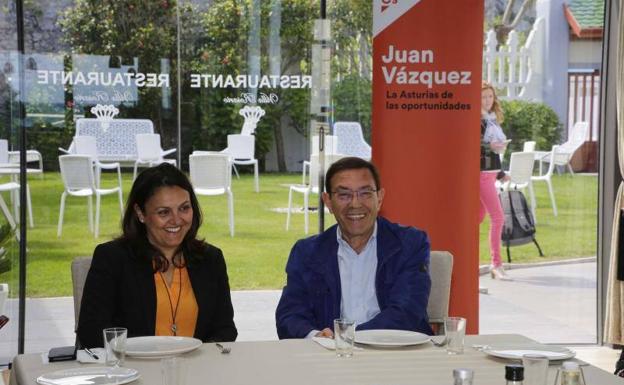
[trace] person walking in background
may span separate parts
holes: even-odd
[[[508,141],[500,125],[503,121],[503,114],[493,86],[484,82],[482,86],[481,115],[480,191],[479,223],[483,222],[486,212],[490,215],[489,243],[491,258],[490,274],[493,279],[510,280],[503,267],[501,256],[501,236],[504,223],[504,215],[495,185],[496,180],[508,178],[501,169],[500,153],[504,153]]]

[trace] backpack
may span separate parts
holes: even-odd
[[[516,246],[526,244],[532,242],[536,245],[540,256],[544,256],[535,236],[536,229],[532,213],[522,192],[517,190],[500,191],[499,197],[504,215],[504,224],[501,239],[506,248],[508,262],[511,262],[509,246]]]

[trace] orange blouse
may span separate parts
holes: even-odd
[[[196,300],[187,270],[186,268],[175,268],[173,274],[173,279],[170,287],[166,284],[164,276],[158,271],[154,275],[157,304],[156,316],[155,335],[160,336],[174,336],[172,335],[193,337],[197,320],[198,308]],[[176,333],[173,332],[173,325],[176,324]]]

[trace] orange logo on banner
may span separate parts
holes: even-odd
[[[380,1],[382,2],[381,8],[381,12],[383,12],[391,5],[397,4],[398,0],[384,0]]]

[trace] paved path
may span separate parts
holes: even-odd
[[[541,342],[596,343],[596,262],[548,266],[509,270],[509,275],[515,279],[509,282],[494,281],[487,275],[481,276],[480,285],[488,288],[488,294],[480,294],[480,334],[505,333],[520,333]],[[74,343],[74,329],[73,301],[71,297],[28,299],[27,304],[26,352],[46,351],[53,346],[70,345]],[[232,293],[235,316],[240,341],[277,339],[275,328],[274,313],[280,294],[279,290],[263,290],[259,291],[236,291]],[[6,358],[16,354],[17,327],[15,322],[10,322],[0,332],[0,363],[7,362]],[[9,316],[17,314],[17,300],[7,302]]]

